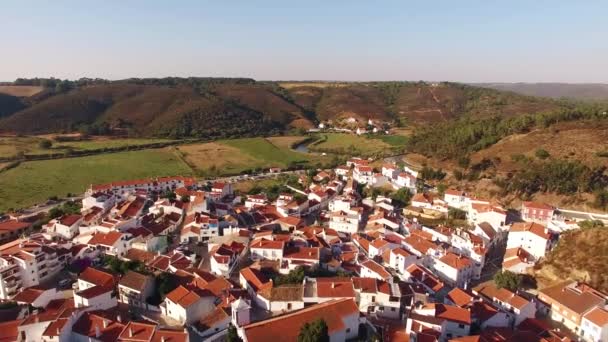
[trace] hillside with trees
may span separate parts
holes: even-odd
[[[42,88],[32,96],[16,96],[4,94],[0,98],[0,133],[32,134],[85,131],[119,132],[137,136],[201,137],[230,136],[236,134],[261,135],[298,128],[312,128],[321,121],[352,117],[365,121],[371,119],[389,122],[399,126],[409,125],[423,127],[431,123],[450,123],[457,120],[499,117],[517,117],[524,114],[562,110],[568,107],[560,102],[452,83],[431,84],[422,82],[306,83],[257,82],[251,79],[239,78],[181,78],[108,80],[98,79],[61,80],[52,79],[19,79],[8,86],[14,94],[17,86]],[[229,127],[236,123],[245,123],[239,127]]]

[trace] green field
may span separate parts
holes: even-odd
[[[272,167],[278,167],[283,168],[298,165],[314,165],[331,161],[330,157],[322,156],[310,153],[302,153],[291,150],[289,146],[292,141],[302,141],[303,137],[295,137],[259,138],[247,138],[196,144],[188,144],[177,147],[184,158],[193,169],[197,170],[199,175],[204,177],[209,176],[234,175],[253,169],[266,169]]]
[[[355,155],[368,155],[381,153],[390,148],[392,146],[379,139],[372,139],[362,136],[352,134],[330,133],[319,134],[317,142],[309,145],[309,150],[314,151],[332,153]]]
[[[39,143],[45,138],[32,136],[30,137],[0,137],[0,157],[11,157],[21,153],[33,155],[36,154],[44,154],[63,153],[69,148],[76,150],[93,150],[107,148],[117,148],[127,146],[137,146],[157,143],[170,142],[174,140],[166,139],[147,139],[131,138],[109,139],[96,139],[77,141],[58,142],[48,138],[53,144],[51,148],[45,149],[39,147]]]
[[[406,136],[402,135],[376,135],[371,137],[373,138],[371,139],[378,139],[392,146],[397,147],[404,147],[407,143],[408,139]]]
[[[119,180],[133,179],[157,176],[178,175],[192,175],[191,169],[169,148],[160,149],[113,153],[92,156],[51,160],[24,162],[17,167],[0,173],[0,212],[12,208],[22,208],[43,202],[51,196],[65,196],[67,192],[81,194],[91,183],[101,183]]]

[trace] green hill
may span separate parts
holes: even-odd
[[[319,121],[353,117],[363,120],[372,119],[423,126],[429,123],[445,122],[464,117],[477,119],[494,116],[507,117],[564,109],[561,102],[453,83],[430,84],[421,82],[319,83],[299,83],[258,82],[248,79],[177,78],[159,79],[132,79],[117,81],[82,79],[77,81],[45,80],[18,80],[22,86],[45,86],[42,91],[30,97],[1,96],[0,104],[0,133],[34,134],[77,131],[96,126],[127,130],[133,135],[146,136],[206,136],[257,135],[297,128],[309,128],[315,126]]]

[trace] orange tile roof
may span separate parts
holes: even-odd
[[[97,245],[112,246],[122,238],[123,234],[119,232],[115,231],[111,231],[107,233],[103,233],[99,232],[93,235],[91,239],[86,244],[94,246]]]
[[[528,231],[540,237],[548,240],[550,236],[546,230],[545,226],[537,223],[525,222],[518,222],[513,224],[508,232],[524,232]]]
[[[463,269],[472,265],[472,260],[465,256],[461,256],[451,252],[450,252],[445,255],[438,260],[449,266],[455,269],[459,270]]]
[[[185,342],[189,341],[188,333],[182,331],[168,330],[164,329],[156,330],[154,334],[150,340],[150,342]]]
[[[165,297],[174,303],[186,308],[200,300],[203,296],[212,295],[210,292],[206,293],[197,289],[189,289],[181,285],[166,295],[168,296]]]
[[[0,322],[0,341],[5,342],[19,341],[19,332],[18,327],[24,320],[10,320],[12,321]]]
[[[526,201],[522,203],[525,207],[530,208],[546,210],[554,210],[554,208],[548,204],[530,201]]]
[[[154,333],[156,328],[155,324],[135,322],[131,321],[125,327],[119,336],[121,341],[149,341],[152,337]]]
[[[317,293],[317,297],[324,298],[355,298],[356,294],[354,290],[353,284],[350,278],[344,278],[334,277],[332,278],[316,278]]]
[[[585,315],[584,317],[591,322],[597,326],[601,328],[608,324],[608,311],[605,310],[599,307],[596,307]]]
[[[258,239],[260,240],[256,240],[251,244],[250,248],[272,249],[278,249],[282,250],[284,247],[284,241],[274,241],[263,239]]]
[[[117,341],[118,337],[122,331],[124,327],[123,323],[116,322],[102,315],[102,312],[97,311],[95,312],[86,312],[77,320],[72,328],[72,331],[77,334],[93,338],[104,342]],[[96,338],[96,330],[98,329],[101,335]]]
[[[358,315],[359,309],[353,299],[340,299],[314,305],[298,311],[259,322],[248,325],[243,327],[245,335],[248,341],[296,341],[302,326],[306,323],[311,322],[317,319],[321,319],[325,321],[328,327],[328,332],[331,334],[345,329],[346,327],[344,320],[349,316],[354,315]]]
[[[241,269],[240,273],[243,277],[255,291],[259,291],[273,286],[272,281],[267,278],[261,271],[248,267],[247,268]]]
[[[363,267],[365,267],[377,274],[384,279],[387,279],[391,277],[391,274],[383,267],[377,263],[372,260],[368,260],[360,264]]]
[[[457,306],[462,307],[467,305],[471,303],[474,298],[471,294],[464,290],[459,288],[454,288],[453,290],[448,293],[446,298],[450,300],[452,302]]]
[[[19,292],[13,299],[14,301],[18,302],[31,304],[39,297],[45,292],[45,290],[41,288],[37,287],[29,287]]]
[[[110,286],[114,285],[116,279],[114,275],[91,267],[87,267],[84,271],[79,274],[78,278],[92,284],[103,286]]]
[[[434,308],[435,312],[435,317],[438,318],[460,323],[470,325],[471,323],[471,313],[466,309],[455,306],[442,304],[428,304],[424,306],[425,309],[430,308]]]

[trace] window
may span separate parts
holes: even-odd
[[[460,329],[464,329],[465,327],[465,325],[464,324],[460,324],[458,325]]]
[[[396,310],[396,308],[392,307],[391,310],[393,312],[397,311]]]
[[[346,331],[346,333],[350,333],[351,329],[349,328],[347,328]]]

